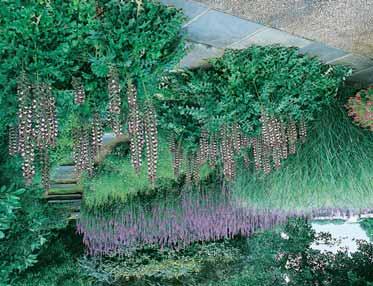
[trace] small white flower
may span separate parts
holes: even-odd
[[[290,282],[290,279],[288,275],[286,274],[284,274],[283,277],[285,281],[286,285],[287,284]]]
[[[286,233],[282,232],[281,233],[280,235],[282,239],[288,240],[289,238],[289,237]]]

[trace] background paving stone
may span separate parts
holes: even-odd
[[[330,45],[350,52],[367,56],[373,58],[373,0],[197,0],[212,8],[219,9],[237,16],[271,27],[285,31],[291,34]]]
[[[347,52],[343,51],[343,50],[331,47],[324,44],[315,42],[301,49],[300,50],[301,53],[305,53],[312,56],[317,56],[321,59],[320,60],[324,62],[328,62],[341,57],[347,55]]]
[[[341,58],[337,58],[337,59],[330,62],[328,63],[335,64],[340,64],[348,66],[352,68],[354,72],[356,72],[367,69],[370,67],[373,67],[373,60],[370,59],[366,57],[354,54],[349,54]]]
[[[274,29],[268,28],[260,31],[252,36],[250,36],[238,42],[231,45],[230,47],[236,49],[243,49],[255,44],[260,45],[268,45],[279,44],[283,46],[290,47],[295,47],[302,48],[312,43],[311,41],[298,37],[292,35],[282,31]]]
[[[51,178],[51,180],[73,180],[77,178],[75,171],[75,167],[73,166],[58,166],[57,168],[53,170]]]
[[[373,63],[369,56],[373,57],[373,1],[361,0],[352,1],[348,0],[323,1],[315,0],[203,0],[196,1],[187,0],[161,0],[163,4],[171,5],[183,10],[187,17],[192,20],[185,25],[188,39],[196,43],[180,63],[179,67],[186,68],[194,68],[207,63],[207,59],[223,55],[224,48],[245,48],[254,44],[264,45],[279,44],[285,46],[294,46],[300,48],[300,52],[319,57],[323,62],[333,64],[343,64],[351,67],[355,71],[350,81],[359,81],[373,83],[372,72],[369,68]],[[247,18],[247,20],[225,13],[210,8],[217,8]],[[344,50],[354,50],[354,45],[363,46],[363,49],[355,49],[358,53],[349,53]],[[261,23],[277,28],[273,29],[253,22]],[[114,139],[109,136],[103,141],[108,142]],[[360,51],[369,57],[359,55]],[[308,39],[317,39],[316,43]],[[365,36],[361,42],[361,34]],[[197,2],[204,2],[206,6]],[[338,47],[334,48],[328,44]]]
[[[223,48],[257,31],[264,26],[254,23],[217,11],[211,10],[186,27],[188,35],[188,39],[192,41],[214,46],[219,48]]]
[[[201,66],[203,66],[207,64],[209,59],[222,56],[224,52],[224,50],[202,44],[196,43],[190,43],[189,42],[188,47],[190,49],[186,56],[183,58],[179,65],[180,68],[195,68]]]
[[[179,9],[182,9],[184,14],[190,19],[191,19],[199,15],[208,10],[207,6],[195,1],[185,0],[187,1],[181,0],[161,0],[160,2],[166,5],[173,6]]]
[[[363,86],[373,85],[373,67],[371,68],[370,68],[355,74],[350,77],[349,80],[350,81],[354,82],[359,83]]]

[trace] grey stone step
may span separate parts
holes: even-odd
[[[208,12],[186,26],[187,34],[187,38],[192,41],[210,45],[219,48],[224,48],[238,41],[264,27],[262,25],[247,21],[237,17],[234,17],[228,14],[219,11],[209,10]]]
[[[103,144],[105,145],[109,144],[114,141],[115,141],[116,137],[114,133],[105,133],[103,136]]]
[[[51,204],[67,204],[71,205],[69,204],[79,205],[80,208],[81,199],[68,199],[64,200],[54,199],[52,200],[48,200],[48,203]]]
[[[75,167],[73,166],[58,166],[57,168],[53,170],[51,177],[51,181],[55,183],[67,184],[67,183],[79,181],[77,175],[75,171]]]
[[[208,65],[208,60],[219,57],[223,55],[224,51],[223,49],[219,49],[214,47],[198,43],[187,42],[187,47],[189,51],[179,64],[179,67],[183,69],[187,68],[191,69],[206,65]]]
[[[55,195],[47,194],[46,198],[48,201],[53,200],[75,200],[80,199],[82,198],[82,194],[73,194],[59,195]]]
[[[182,9],[182,10],[186,17],[190,20],[204,13],[208,10],[207,6],[202,4],[195,1],[187,0],[188,1],[180,0],[161,0],[160,2],[164,4],[165,5],[169,5],[174,7],[178,9]]]
[[[65,194],[78,193],[82,193],[83,189],[83,187],[82,185],[74,184],[52,184],[49,190],[48,189],[48,194]]]

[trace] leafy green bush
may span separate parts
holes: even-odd
[[[14,1],[0,1],[0,133],[1,140],[0,147],[2,162],[10,170],[5,174],[10,178],[18,165],[6,154],[8,126],[15,127],[19,125],[17,113],[17,85],[21,73],[26,75],[27,81],[31,83],[33,100],[39,101],[39,96],[35,88],[38,84],[46,84],[50,86],[57,103],[57,116],[63,139],[57,146],[57,153],[51,157],[60,162],[65,160],[68,151],[71,150],[72,138],[66,137],[74,126],[70,120],[74,116],[79,125],[90,124],[93,113],[98,112],[102,118],[106,116],[109,99],[107,77],[112,66],[118,71],[120,90],[126,89],[128,79],[135,81],[139,90],[139,100],[152,99],[155,84],[162,73],[178,62],[184,53],[184,46],[180,30],[184,18],[178,10],[163,5],[156,1],[111,1],[107,0],[93,1],[37,1],[26,2]],[[73,105],[73,78],[78,78],[83,86],[86,96],[84,103]],[[126,103],[119,106],[121,111],[120,120],[123,125],[126,111]],[[124,100],[125,95],[122,91],[119,96]]]
[[[66,210],[56,208],[49,206],[41,200],[41,192],[35,191],[32,193],[19,190],[15,191],[12,189],[2,187],[0,195],[1,199],[0,208],[1,212],[0,215],[1,231],[2,237],[0,240],[0,285],[6,285],[16,277],[38,261],[38,255],[47,241],[53,237],[55,230],[60,229],[66,226],[67,218]]]
[[[71,224],[65,229],[58,231],[54,237],[45,244],[38,257],[38,262],[16,278],[12,285],[15,286],[26,286],[30,285],[47,286],[88,286],[92,284],[87,280],[83,276],[77,260],[82,254],[83,256],[84,249],[81,243],[81,238],[76,235],[74,226]]]
[[[159,97],[159,105],[161,116],[160,122],[163,127],[174,132],[188,144],[197,143],[202,127],[210,131],[217,132],[223,124],[231,125],[238,124],[244,133],[249,136],[260,134],[260,117],[264,110],[270,116],[274,116],[287,122],[291,119],[298,121],[302,119],[308,121],[317,118],[322,107],[332,103],[338,90],[348,73],[346,68],[339,66],[331,66],[322,64],[319,60],[300,54],[297,49],[271,46],[264,47],[254,46],[244,50],[229,50],[221,57],[211,61],[211,67],[201,68],[169,74],[164,80]]]
[[[165,249],[145,248],[137,251],[130,256],[120,257],[92,258],[85,258],[81,260],[81,265],[87,275],[97,281],[108,283],[110,285],[199,285],[207,281],[218,281],[230,273],[233,269],[237,269],[242,262],[243,254],[245,247],[245,240],[239,240],[217,242],[204,244],[195,244],[180,251],[176,251],[171,249]]]
[[[373,243],[373,219],[371,218],[369,219],[363,219],[360,223],[361,227],[365,230],[368,236],[371,240]]]
[[[358,242],[358,251],[351,254],[346,251],[342,250],[335,254],[328,252],[321,252],[310,247],[313,242],[321,242],[329,244],[333,244],[329,234],[320,234],[316,235],[309,224],[305,221],[300,219],[295,220],[290,220],[284,228],[257,234],[248,240],[249,249],[247,253],[247,261],[242,271],[238,272],[218,283],[213,283],[208,285],[231,286],[252,286],[256,285],[267,286],[277,285],[302,286],[320,285],[325,286],[369,286],[373,284],[373,244],[363,241]]]

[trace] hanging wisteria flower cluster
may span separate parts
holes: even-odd
[[[120,136],[122,134],[121,127],[121,107],[120,86],[119,77],[117,69],[113,67],[111,67],[109,72],[108,79],[108,85],[109,103],[108,107],[109,119],[110,124],[116,136]]]
[[[131,80],[129,80],[127,86],[127,95],[129,111],[128,122],[128,129],[130,140],[130,149],[131,161],[136,173],[139,173],[142,165],[142,156],[144,147],[146,147],[146,152],[148,176],[149,181],[150,181],[154,187],[157,176],[156,177],[158,157],[158,132],[156,111],[151,101],[145,101],[144,112],[141,112],[138,103],[138,92],[135,83]]]
[[[158,136],[156,116],[156,112],[154,106],[149,102],[147,102],[145,112],[146,116],[144,122],[145,138],[146,148],[146,152],[148,168],[148,177],[150,182],[154,185],[156,180],[156,176],[158,156]]]
[[[35,150],[37,148],[42,168],[42,182],[45,189],[49,189],[49,149],[55,147],[58,130],[56,115],[56,111],[55,98],[52,96],[50,84],[42,83],[31,84],[25,73],[22,73],[18,80],[17,92],[18,100],[18,127],[9,127],[9,154],[12,155],[19,153],[22,159],[22,169],[26,184],[31,185],[35,172]]]
[[[128,130],[130,138],[130,145],[131,161],[136,173],[139,173],[142,163],[142,153],[144,145],[144,129],[142,117],[141,118],[139,107],[137,101],[137,89],[133,82],[129,79],[127,89],[127,94],[129,111],[128,122]]]
[[[183,159],[183,150],[179,140],[177,142],[175,134],[171,134],[169,137],[169,148],[172,155],[172,162],[174,175],[176,178],[179,177],[181,168],[181,166]]]
[[[296,153],[296,143],[305,143],[307,135],[307,129],[305,121],[301,120],[298,125],[293,119],[286,122],[280,120],[263,112],[260,119],[262,125],[260,136],[250,137],[245,135],[238,124],[223,124],[219,132],[210,132],[202,128],[197,150],[191,153],[186,156],[186,166],[185,173],[187,183],[193,181],[198,184],[200,167],[206,163],[212,168],[216,168],[218,161],[222,166],[222,172],[226,180],[230,181],[235,178],[237,165],[237,159],[242,158],[245,167],[249,168],[252,161],[256,170],[261,170],[267,175],[274,169],[280,169],[283,160],[289,156]],[[176,146],[181,146],[181,142],[176,143],[174,134],[170,136],[170,150],[173,155],[173,165],[175,176],[178,176],[183,156],[177,151]]]
[[[85,126],[80,126],[79,128],[75,128],[72,133],[74,146],[73,147],[73,158],[76,172],[79,177],[83,172],[87,172],[89,176],[93,175],[95,160],[101,149],[103,145],[103,126],[102,121],[98,113],[94,113],[91,123]]]
[[[73,156],[76,174],[79,176],[85,171],[91,176],[93,174],[94,164],[94,157],[93,150],[92,146],[93,146],[89,130],[89,128],[85,127],[80,127],[73,130]]]
[[[103,134],[104,136],[103,124],[99,114],[95,112],[92,119],[91,135],[92,137],[92,156],[95,157],[97,156],[103,144]]]
[[[261,135],[251,140],[253,148],[255,167],[258,170],[262,169],[265,174],[269,174],[274,166],[275,170],[281,167],[281,161],[291,155],[296,153],[296,144],[300,139],[300,142],[304,143],[307,135],[306,123],[302,120],[300,123],[298,128],[294,120],[290,120],[286,123],[272,116],[268,116],[267,112],[263,112],[260,119],[262,126]]]
[[[72,85],[74,92],[74,103],[78,105],[83,104],[86,96],[84,87],[80,78],[73,77],[72,80]]]

